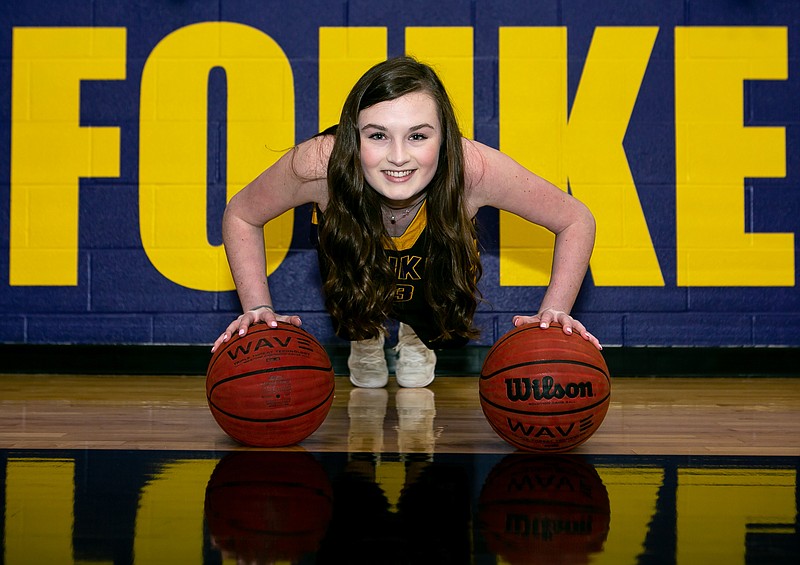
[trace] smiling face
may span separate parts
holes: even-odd
[[[367,183],[394,207],[409,205],[428,185],[436,173],[442,139],[442,131],[436,103],[430,95],[424,92],[412,92],[396,99],[378,103],[361,111],[358,118],[361,163]]]

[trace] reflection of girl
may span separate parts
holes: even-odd
[[[406,479],[397,502],[396,511],[392,511],[387,496],[374,477],[374,461],[350,461],[345,472],[332,479],[334,506],[331,521],[315,557],[317,563],[380,564],[453,565],[471,562],[471,520],[470,480],[463,465],[408,460],[404,463]]]
[[[536,313],[513,316],[513,325],[561,323],[566,334],[576,331],[599,348],[599,341],[569,314],[586,271],[594,240],[594,220],[587,208],[571,196],[527,170],[507,156],[480,143],[462,138],[446,91],[432,68],[404,56],[375,65],[356,83],[345,102],[339,126],[300,144],[232,198],[224,214],[223,233],[227,254],[244,313],[230,324],[216,342],[213,349],[258,321],[273,325],[279,320],[301,325],[300,317],[276,313],[267,283],[262,229],[265,223],[292,208],[311,202],[319,212],[319,250],[326,304],[339,335],[352,341],[349,363],[352,383],[365,387],[383,387],[389,378],[383,351],[386,318],[400,321],[397,381],[403,387],[427,386],[434,378],[435,356],[430,348],[459,347],[478,334],[472,320],[478,304],[478,281],[481,274],[474,219],[480,207],[491,206],[511,212],[556,233],[551,282]]]

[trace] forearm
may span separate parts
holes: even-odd
[[[223,240],[228,261],[243,312],[260,305],[272,304],[266,273],[266,259],[263,235],[263,226],[252,225],[230,213],[226,213],[223,222]]]
[[[549,309],[570,313],[574,304],[586,274],[594,243],[595,233],[595,226],[590,214],[586,219],[571,225],[556,235],[550,283],[542,300],[539,311]]]

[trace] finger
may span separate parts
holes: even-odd
[[[235,332],[240,336],[245,336],[251,324],[257,321],[255,318],[252,323],[249,315],[245,314],[240,317],[238,323],[238,328]]]
[[[215,341],[212,347],[211,352],[215,352],[222,344],[230,340],[232,333],[229,329],[221,334]]]
[[[260,321],[262,321],[268,325],[269,327],[274,328],[278,326],[278,320],[282,317],[277,315],[273,311],[266,310],[264,315],[260,317]]]
[[[590,342],[599,350],[603,349],[597,337],[596,337],[589,332],[583,324],[576,320],[573,320],[576,331],[580,334],[582,338]]]
[[[302,322],[299,316],[295,315],[288,316],[286,315],[276,315],[275,318],[278,322],[288,323],[293,325],[297,327],[301,326]]]
[[[563,332],[568,335],[571,335],[576,332],[580,333],[584,338],[586,333],[586,328],[577,320],[568,315],[564,315],[560,321],[562,328]]]
[[[525,316],[517,315],[512,318],[512,324],[516,327],[526,324],[535,323],[539,320],[537,316]]]
[[[539,315],[540,320],[539,324],[541,328],[545,329],[549,328],[551,324],[556,321],[554,315],[551,311],[547,310],[540,314]]]
[[[584,338],[585,339],[586,339],[595,346],[598,350],[602,350],[603,348],[598,338],[597,338],[588,332],[585,332],[585,334],[582,334]]]

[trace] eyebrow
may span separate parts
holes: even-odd
[[[387,127],[377,124],[369,123],[362,126],[361,131],[369,129],[376,129],[380,131],[388,131]],[[433,126],[427,123],[423,123],[410,127],[409,131],[413,132],[418,131],[425,128],[435,129]]]

